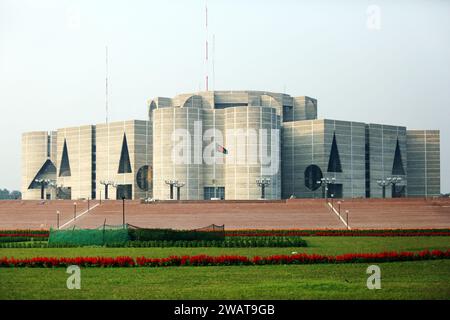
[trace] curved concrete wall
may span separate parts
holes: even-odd
[[[263,177],[271,179],[271,183],[266,189],[265,195],[266,199],[279,199],[281,195],[281,177],[279,167],[280,161],[279,136],[280,122],[275,109],[267,107],[235,107],[225,109],[225,144],[230,153],[226,156],[225,169],[225,199],[259,199],[261,196],[261,189],[256,183],[256,179]],[[271,129],[275,129],[274,134],[279,137],[276,142],[276,150],[272,150],[270,135]],[[275,161],[270,163],[272,159],[264,158],[264,154],[269,155],[273,151],[275,155]],[[275,166],[274,170],[266,170],[271,164]],[[263,135],[266,135],[266,140],[264,141]]]
[[[165,184],[165,180],[177,180],[185,184],[181,189],[181,200],[192,200],[203,199],[202,163],[201,150],[202,145],[201,141],[202,135],[201,123],[202,119],[202,110],[194,107],[186,107],[184,108],[160,108],[153,110],[153,146],[154,150],[153,165],[154,170],[153,193],[155,199],[169,199],[169,186]],[[196,124],[201,126],[195,129]],[[176,198],[176,192],[174,192],[174,198]]]

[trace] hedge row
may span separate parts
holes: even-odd
[[[210,241],[203,240],[183,241],[134,241],[111,243],[104,244],[107,247],[218,247],[231,248],[254,247],[306,247],[307,245],[306,241],[298,237],[232,237],[222,241],[218,241],[214,240]],[[36,242],[29,242],[25,243],[0,243],[0,248],[42,248],[46,247],[57,248],[62,248],[79,247],[83,245],[64,243],[56,243]]]
[[[261,230],[249,229],[251,230],[231,230],[224,232],[227,237],[239,236],[238,237],[244,236],[247,237],[255,236],[253,237],[268,236],[373,236],[380,237],[403,236],[450,236],[450,229],[392,229],[376,230],[372,229],[364,230],[335,230],[333,229],[327,230]]]
[[[31,242],[14,242],[0,243],[0,248],[45,248],[49,247],[47,242],[45,241],[35,241]]]
[[[346,263],[375,263],[402,261],[432,260],[435,259],[450,259],[450,250],[445,251],[435,250],[432,251],[426,250],[418,252],[392,252],[370,253],[356,253],[333,256],[329,256],[313,254],[277,255],[263,257],[257,256],[253,257],[239,256],[210,256],[206,255],[188,256],[171,256],[167,258],[127,257],[77,257],[73,258],[63,257],[39,257],[22,259],[8,258],[6,257],[0,258],[0,267],[43,267],[47,268],[58,267],[66,267],[70,265],[78,265],[84,267],[158,267],[181,266],[220,266],[243,265],[275,265],[298,264],[323,264]]]
[[[182,240],[186,241],[201,240],[207,240],[209,241],[214,240],[218,241],[223,240],[225,235],[223,231],[206,231],[184,230],[162,229],[149,229],[142,228],[138,229],[128,229],[129,235],[132,241],[157,241],[155,240],[163,241],[173,241]]]
[[[167,240],[159,241],[131,241],[124,244],[119,243],[115,244],[107,244],[106,247],[304,247],[307,245],[305,241],[298,237],[257,237],[259,238],[251,237],[237,237],[235,238],[228,238],[223,241],[211,240],[213,241],[199,240],[189,240],[165,241]]]
[[[0,237],[0,243],[4,243],[19,242],[33,241],[35,239],[31,237]]]
[[[0,237],[5,236],[22,236],[33,237],[33,236],[37,237],[41,236],[48,237],[49,233],[49,230],[38,230],[20,229],[14,229],[10,230],[0,230]]]

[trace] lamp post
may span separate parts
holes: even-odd
[[[170,186],[170,200],[173,200],[173,190],[175,185],[178,184],[178,180],[165,180],[165,183]]]
[[[396,190],[396,185],[402,181],[402,178],[400,177],[387,177],[386,179],[378,180],[377,183],[382,189],[382,198],[384,199],[386,196],[386,187],[390,185],[392,185],[393,190]]]
[[[322,197],[327,200],[328,194],[327,195],[329,187],[328,186],[335,183],[336,179],[335,177],[330,178],[326,177],[326,178],[324,177],[317,181],[317,184],[320,184],[322,188]]]
[[[76,212],[77,204],[78,203],[74,202],[74,220],[76,220]]]
[[[345,210],[346,215],[346,219],[347,229],[349,229],[349,217],[348,219],[349,214],[349,210]]]
[[[125,198],[123,195],[122,200],[122,208],[123,228],[125,228]]]
[[[52,182],[48,179],[35,179],[34,181],[40,185],[41,195],[41,200],[44,200],[45,187]]]
[[[117,184],[115,182],[111,181],[108,181],[102,180],[101,179],[100,184],[104,185],[105,191],[105,200],[109,200],[108,193],[109,186],[116,187],[117,187]]]
[[[390,180],[391,185],[392,183],[392,197],[396,196],[397,192],[396,187],[396,185],[402,181],[402,178],[400,177],[393,177]]]
[[[177,199],[179,202],[180,198],[181,188],[186,184],[182,182],[178,182],[178,180],[175,185],[175,186],[177,189]]]
[[[256,179],[256,183],[260,188],[261,186],[261,199],[265,199],[265,188],[270,185],[271,181],[270,178],[258,178],[260,179]]]

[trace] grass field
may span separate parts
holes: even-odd
[[[366,286],[368,264],[299,265],[210,267],[132,268],[83,268],[81,272],[81,290],[67,290],[66,285],[67,275],[64,268],[45,269],[41,268],[0,268],[0,299],[450,299],[450,260],[433,260],[429,261],[380,263],[382,282],[382,290],[368,290]],[[0,256],[21,258],[39,256],[114,256],[125,255],[134,256],[165,257],[171,255],[180,255],[207,254],[211,255],[232,254],[252,256],[256,255],[289,254],[293,251],[334,255],[352,252],[411,251],[429,249],[438,249],[445,250],[450,248],[450,237],[303,237],[309,243],[307,248],[80,248],[0,249]]]

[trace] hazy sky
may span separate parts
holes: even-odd
[[[416,129],[441,129],[441,192],[450,192],[450,110],[450,0],[364,1],[253,1],[208,0],[210,48],[215,34],[215,77],[209,86],[218,90],[263,90],[289,93],[296,96],[307,95],[318,99],[319,118],[326,118],[401,125]],[[68,126],[99,123],[105,120],[105,44],[109,47],[110,120],[146,119],[146,100],[155,96],[172,96],[178,93],[197,91],[204,88],[205,1],[52,1],[0,0],[0,144],[1,148],[0,187],[20,189],[20,141],[22,132],[37,130],[51,130]]]

